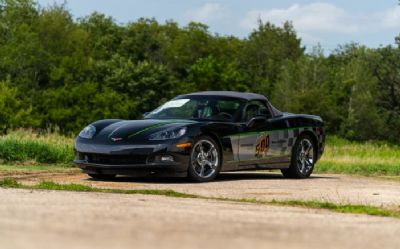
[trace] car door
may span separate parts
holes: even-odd
[[[259,101],[250,101],[244,109],[242,122],[246,124],[246,128],[239,136],[239,147],[238,149],[239,165],[244,166],[248,165],[267,166],[276,162],[288,161],[287,153],[284,149],[286,143],[287,145],[287,136],[285,136],[285,130],[287,133],[287,122],[284,120],[279,118],[273,117],[266,103]],[[248,126],[250,120],[255,118],[259,120],[257,125],[253,126]]]

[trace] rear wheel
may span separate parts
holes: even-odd
[[[98,180],[112,180],[117,176],[115,175],[96,174],[87,174],[92,178]]]
[[[310,136],[303,134],[298,137],[298,138],[292,151],[291,163],[290,168],[286,169],[282,169],[281,171],[284,176],[288,178],[308,178],[312,173],[314,168],[316,155],[316,149],[313,141]]]
[[[192,148],[190,158],[190,162],[188,170],[188,174],[191,179],[197,182],[206,182],[214,180],[218,174],[220,170],[222,164],[221,157],[221,153],[218,145],[215,140],[208,136],[202,136],[197,140]]]

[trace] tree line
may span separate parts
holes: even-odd
[[[244,38],[212,34],[206,25],[194,22],[182,27],[172,20],[161,24],[154,19],[142,19],[122,25],[112,18],[97,12],[83,18],[74,19],[65,5],[55,5],[43,8],[32,0],[0,0],[0,128],[2,132],[21,127],[28,127],[36,129],[56,129],[63,133],[75,133],[87,124],[97,119],[112,118],[135,119],[169,99],[179,94],[205,90],[230,90],[256,92],[266,95],[276,107],[284,111],[320,115],[326,122],[326,127],[329,133],[355,140],[384,140],[400,144],[400,46],[385,46],[373,49],[357,44],[340,45],[330,55],[325,55],[320,46],[307,53],[291,23],[287,22],[281,26],[260,22],[257,28]],[[400,45],[400,36],[395,40]]]

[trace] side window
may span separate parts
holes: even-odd
[[[249,102],[244,111],[243,119],[243,122],[247,122],[254,117],[259,116],[264,116],[267,118],[271,117],[270,111],[264,103],[260,101],[253,101]]]

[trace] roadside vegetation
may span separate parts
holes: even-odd
[[[161,23],[153,19],[142,18],[126,24],[119,24],[111,17],[98,13],[78,18],[73,18],[66,4],[41,7],[33,0],[0,0],[0,135],[0,165],[19,166],[37,168],[57,165],[72,166],[73,154],[73,135],[92,121],[107,118],[135,119],[172,97],[183,93],[207,90],[227,90],[257,92],[266,95],[276,107],[285,111],[320,115],[324,120],[329,134],[337,136],[328,138],[325,154],[315,170],[320,173],[340,173],[366,175],[400,176],[400,110],[398,102],[400,95],[400,36],[394,38],[396,45],[368,48],[358,44],[348,44],[340,45],[328,55],[319,47],[305,49],[290,20],[281,26],[261,22],[247,37],[243,38],[213,34],[205,24],[192,22],[183,27],[172,21]],[[23,127],[34,130],[17,130]],[[44,130],[49,132],[38,134]]]
[[[0,164],[0,176],[21,175],[29,174],[48,173],[52,174],[55,173],[61,173],[65,174],[74,173],[79,173],[81,169],[74,167],[71,163],[67,164],[39,164],[17,163],[11,163],[9,164]]]
[[[73,138],[49,132],[41,134],[36,133],[31,130],[21,130],[21,129],[9,133],[8,135],[0,136],[0,171],[30,171],[34,170],[51,171],[64,171],[73,166]],[[400,176],[400,146],[390,144],[383,142],[353,142],[334,136],[327,137],[325,153],[322,158],[318,163],[315,172],[318,173],[338,173],[371,176]]]
[[[63,184],[46,181],[33,185],[28,185],[22,184],[12,178],[7,178],[0,181],[0,188],[17,188],[22,189],[45,190],[71,191],[88,192],[110,193],[119,194],[131,194],[154,195],[158,195],[176,198],[192,198],[206,200],[245,203],[263,205],[274,205],[318,209],[322,209],[341,213],[360,214],[387,217],[400,218],[400,211],[397,207],[391,208],[385,208],[365,205],[343,204],[339,204],[327,202],[315,201],[291,200],[285,200],[281,201],[279,200],[265,201],[254,199],[243,199],[227,198],[209,197],[183,193],[171,190],[153,190],[143,189],[131,190],[115,189],[99,188],[78,184]]]
[[[370,176],[400,176],[400,147],[396,145],[392,145],[384,142],[351,142],[347,140],[336,137],[328,137],[326,144],[326,149],[322,159],[318,162],[315,173],[335,173],[352,174]]]
[[[352,43],[339,45],[328,54],[319,47],[304,47],[302,40],[289,20],[281,25],[262,22],[244,38],[212,33],[206,24],[191,22],[183,26],[172,20],[163,23],[151,18],[142,18],[122,24],[110,17],[96,12],[87,16],[73,17],[67,3],[41,6],[35,0],[0,0],[0,134],[23,127],[38,130],[57,127],[62,134],[76,134],[83,127],[95,120],[109,118],[136,119],[174,96],[189,92],[209,90],[227,90],[255,92],[266,95],[276,107],[283,111],[321,115],[330,134],[357,141],[382,140],[400,144],[400,110],[399,106],[400,90],[400,35],[391,45],[372,48]]]
[[[73,157],[73,139],[68,137],[62,136],[55,133],[38,134],[29,130],[18,130],[8,134],[8,135],[0,137],[0,160],[1,164],[18,164],[27,165],[50,164],[71,164]]]

